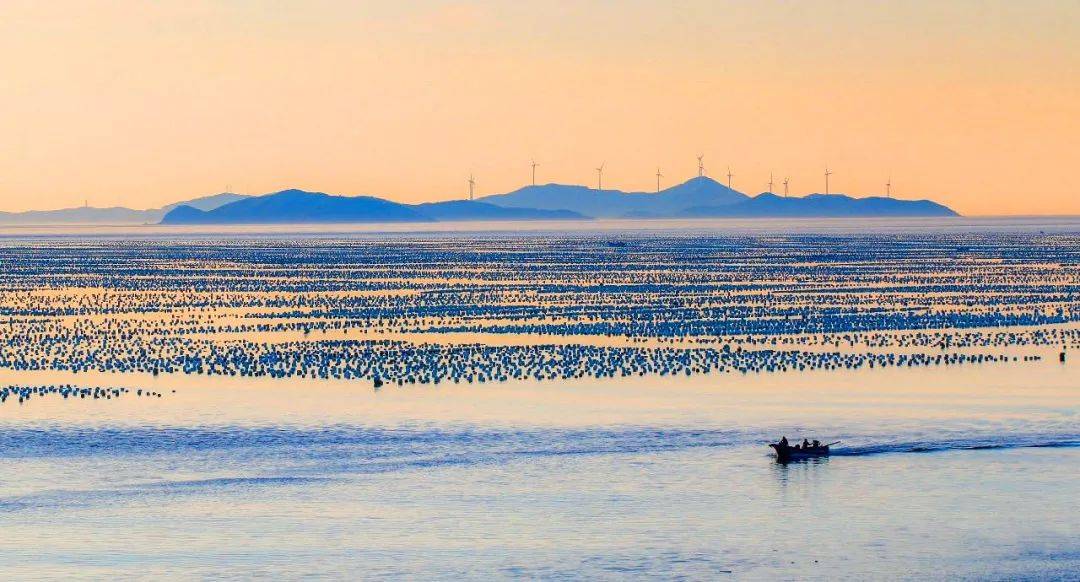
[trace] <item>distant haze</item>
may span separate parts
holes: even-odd
[[[704,154],[707,174],[725,184],[729,165],[734,189],[753,194],[766,190],[771,170],[776,193],[789,176],[793,196],[824,191],[824,167],[832,168],[831,191],[859,196],[883,194],[890,175],[895,197],[932,199],[965,214],[1080,214],[1080,109],[1080,3],[1075,0],[960,0],[767,2],[700,0],[401,1],[227,2],[180,0],[99,2],[7,0],[0,5],[0,49],[5,55],[3,105],[0,109],[0,211],[92,206],[154,209],[201,192],[266,193],[297,185],[319,191],[377,195],[406,203],[465,198],[469,173],[476,175],[476,196],[515,190],[530,182],[530,159],[538,161],[537,181],[597,186],[595,168],[604,163],[603,187],[632,191],[655,191],[657,167],[665,188],[696,175],[696,155]]]

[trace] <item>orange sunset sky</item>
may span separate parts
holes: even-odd
[[[478,195],[507,191],[528,183],[532,158],[540,181],[596,185],[594,167],[605,162],[604,187],[652,191],[658,166],[668,186],[694,175],[697,153],[704,153],[707,172],[719,180],[730,165],[735,188],[752,194],[765,190],[769,175],[790,176],[793,195],[822,191],[825,164],[832,168],[831,190],[860,196],[881,193],[889,176],[899,198],[932,198],[966,214],[1080,214],[1080,2],[1073,0],[981,1],[736,1],[702,0],[392,1],[276,0],[40,1],[6,0],[0,5],[0,51],[5,54],[0,97],[0,210],[44,209],[78,205],[148,207],[225,190],[259,194],[292,186],[343,194],[369,194],[410,202],[463,197],[469,172],[476,174]]]

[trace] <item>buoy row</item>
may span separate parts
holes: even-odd
[[[158,398],[163,397],[160,392],[141,389],[118,388],[112,387],[86,387],[69,384],[61,385],[44,385],[34,386],[12,385],[0,387],[0,404],[10,401],[22,404],[36,397],[58,396],[64,399],[97,400],[109,400],[126,395],[133,395],[137,397]]]
[[[419,384],[444,382],[481,382],[532,379],[537,380],[656,375],[663,376],[714,373],[752,373],[810,370],[860,369],[866,367],[914,367],[1018,361],[1018,355],[977,353],[864,353],[787,350],[759,350],[700,348],[611,347],[564,344],[509,346],[417,344],[395,341],[331,341],[323,342],[289,342],[282,344],[192,342],[184,353],[161,359],[112,352],[99,361],[97,352],[76,361],[65,358],[47,359],[38,358],[0,359],[0,366],[22,370],[52,370],[198,374],[212,376],[234,376],[292,378],[363,379],[382,383]],[[1026,354],[1024,361],[1039,360],[1039,356]]]

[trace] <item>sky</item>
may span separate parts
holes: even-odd
[[[147,208],[226,190],[256,195],[292,187],[343,194],[371,194],[407,203],[462,198],[473,173],[478,195],[508,191],[529,183],[531,160],[537,161],[537,181],[596,185],[596,167],[604,163],[604,187],[651,192],[659,168],[666,186],[696,175],[696,156],[703,153],[707,173],[743,192],[755,194],[788,176],[792,195],[823,191],[826,165],[832,190],[858,196],[882,194],[889,178],[897,198],[932,198],[968,215],[1080,214],[1080,7],[1076,0],[739,1],[725,0],[385,0],[245,0],[69,1],[5,0],[0,5],[0,145],[0,210],[48,209],[83,205]]]

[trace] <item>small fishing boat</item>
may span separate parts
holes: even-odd
[[[824,457],[829,456],[831,446],[839,443],[840,441],[815,446],[789,445],[785,438],[778,443],[770,443],[768,446],[774,449],[778,461],[783,462],[794,460]]]

